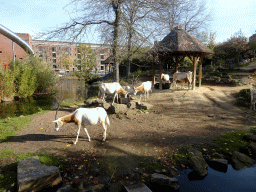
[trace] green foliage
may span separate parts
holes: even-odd
[[[67,162],[63,159],[57,157],[53,155],[40,153],[26,153],[16,154],[15,155],[14,150],[6,149],[8,150],[0,151],[0,159],[4,159],[8,158],[12,155],[15,160],[9,160],[12,162],[4,168],[2,174],[0,174],[0,191],[16,191],[16,186],[15,185],[17,181],[17,166],[18,162],[22,160],[33,156],[38,157],[41,163],[48,166],[55,166],[60,167],[61,171],[69,166]]]
[[[36,75],[34,72],[33,68],[32,68],[29,66],[18,60],[17,59],[14,63],[13,60],[10,64],[10,67],[15,75],[15,82],[14,80],[15,86],[15,95],[20,97],[23,98],[24,98],[33,94],[36,89]]]
[[[88,46],[85,44],[80,43],[78,47],[78,58],[80,58],[80,62],[82,62],[77,64],[80,64],[80,67],[77,68],[81,71],[76,71],[75,74],[78,78],[85,78],[85,81],[88,81],[94,78],[94,76],[91,72],[96,66],[96,53],[92,51],[91,46]]]
[[[14,117],[16,118],[12,118],[0,120],[0,143],[5,142],[11,139],[12,139],[12,137],[16,135],[16,131],[21,129],[25,127],[25,125],[29,123],[31,120],[31,118],[29,117]]]
[[[256,135],[256,127],[252,127],[254,128],[251,128],[251,132],[255,135]]]
[[[213,142],[212,148],[216,149],[217,152],[226,155],[224,156],[229,156],[235,151],[240,151],[247,148],[249,145],[250,144],[246,141],[242,139],[249,134],[247,133],[249,132],[242,131],[239,131],[235,132],[231,132],[225,135],[222,135],[220,136],[215,140]]]
[[[4,98],[4,97],[8,98],[13,99],[14,95],[15,97],[15,91],[14,93],[15,88],[14,83],[15,76],[12,70],[8,69],[9,68],[5,69],[3,68],[3,64],[1,63],[0,62],[1,67],[0,65],[0,100]]]
[[[35,57],[31,55],[27,55],[26,60],[25,58],[24,64],[27,65],[32,68],[36,76],[36,92],[41,92],[46,93],[51,91],[56,84],[59,79],[55,72],[51,69],[50,68],[48,63],[46,63],[39,58],[40,57]]]
[[[147,163],[149,162],[143,162],[142,161],[141,166],[146,168],[147,169],[151,171],[159,170],[160,171],[164,168],[160,163],[156,162]]]

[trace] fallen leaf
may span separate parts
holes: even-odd
[[[42,127],[41,129],[43,129]]]
[[[94,177],[92,176],[88,177],[91,179]]]
[[[80,176],[75,176],[75,179],[78,179],[79,177]]]
[[[70,147],[70,144],[68,144],[67,147]]]

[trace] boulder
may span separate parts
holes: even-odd
[[[127,107],[130,109],[135,109],[136,107],[136,102],[134,101],[129,101],[131,102],[127,103]]]
[[[111,107],[111,104],[109,103],[103,103],[102,106],[106,111]]]
[[[144,103],[146,102],[138,103],[137,101],[137,108],[140,109],[148,110],[154,107],[152,106],[154,105],[152,105],[148,103]]]
[[[207,169],[208,165],[202,156],[194,156],[190,158],[189,161],[188,161],[191,168],[191,169],[195,171],[198,175],[203,177],[207,175]]]
[[[249,149],[251,149],[252,156],[256,157],[256,143],[252,142],[251,142],[249,146]]]
[[[193,154],[195,156],[202,156],[203,157],[201,152],[193,148],[189,148],[188,150],[187,148],[187,152]]]
[[[237,170],[243,169],[244,168],[248,166],[252,166],[255,165],[256,161],[244,154],[239,152],[235,151],[232,156],[231,161],[232,159],[232,167]]]
[[[228,166],[228,160],[224,159],[210,159],[208,162],[209,167],[210,167],[215,170],[222,172],[225,172],[223,173],[227,172]]]
[[[17,171],[17,176],[18,190],[19,192],[26,191],[38,191],[48,187],[54,186],[60,184],[62,181],[62,177],[61,179],[59,168],[58,168],[54,166],[50,166],[42,165],[38,158],[36,157],[31,157],[18,162]]]
[[[173,188],[173,189],[177,190],[179,189],[178,180],[177,178],[171,178],[165,175],[157,173],[152,173],[154,174],[150,174],[150,179],[152,184],[156,184],[160,186],[164,186]]]
[[[109,109],[111,113],[116,114],[121,113],[125,113],[127,110],[127,105],[123,104],[118,104],[114,103],[114,105],[113,103]]]
[[[134,184],[124,184],[124,188],[125,188],[127,192],[141,192],[139,191],[144,192],[153,192],[143,183],[138,183]]]

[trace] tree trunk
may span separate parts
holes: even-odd
[[[115,66],[115,81],[118,82],[119,82],[119,62],[117,60],[117,44],[119,32],[120,18],[121,11],[120,9],[119,2],[117,1],[112,1],[112,6],[115,13],[115,21],[113,27],[114,25],[113,38],[113,42],[112,46],[113,58]]]

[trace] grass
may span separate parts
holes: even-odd
[[[157,162],[143,162],[142,161],[141,166],[146,168],[147,169],[151,171],[153,171],[157,170],[161,171],[165,168],[159,163]]]
[[[3,119],[0,120],[0,143],[6,142],[13,138],[13,136],[16,136],[16,131],[17,131],[24,128],[27,124],[31,122],[31,116],[39,114],[43,114],[49,112],[49,110],[43,110],[38,113],[32,115],[20,117],[16,117]]]
[[[223,135],[219,136],[216,140],[214,140],[212,145],[211,148],[214,148],[217,152],[222,154],[226,157],[228,158],[232,155],[234,151],[241,151],[246,149],[249,145],[250,144],[246,141],[242,139],[250,133],[243,131],[239,131],[233,132],[235,131],[225,134],[227,135]]]
[[[62,107],[69,107],[73,105],[76,105],[80,103],[84,103],[84,99],[82,98],[79,99],[73,102],[67,101],[69,100],[62,102],[63,103],[59,106]]]
[[[251,130],[251,131],[255,136],[256,134],[256,127],[252,127]]]
[[[4,169],[0,175],[0,191],[3,191],[8,190],[15,191],[17,180],[17,166],[18,162],[29,157],[35,156],[38,157],[41,163],[48,166],[59,166],[61,170],[62,170],[68,166],[67,162],[66,162],[62,159],[60,159],[57,157],[53,155],[46,154],[32,153],[27,153],[15,154],[14,150],[12,149],[7,149],[3,151],[0,151],[0,160],[4,160],[7,159],[9,163],[8,165],[4,167]],[[9,159],[11,156],[13,160],[9,161]]]

